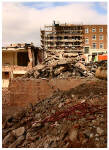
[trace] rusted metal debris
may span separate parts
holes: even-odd
[[[64,118],[66,118],[66,120],[72,120],[72,122],[75,118],[75,114],[76,116],[76,118],[80,119],[82,117],[86,117],[87,120],[97,119],[96,118],[95,116],[90,116],[92,117],[87,116],[87,114],[92,115],[94,115],[94,113],[99,111],[100,110],[106,109],[108,107],[106,106],[102,108],[98,108],[101,106],[99,105],[88,104],[86,101],[82,103],[79,103],[73,106],[68,108],[63,111],[58,111],[53,115],[45,117],[44,119],[40,121],[36,121],[36,123],[42,122],[40,123],[51,122],[55,122]],[[70,117],[72,118],[69,118]]]

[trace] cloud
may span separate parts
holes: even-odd
[[[12,43],[16,43],[20,42],[21,43],[25,42],[29,43],[32,42],[36,45],[39,46],[40,44],[40,28],[42,28],[47,24],[52,24],[53,20],[59,21],[61,23],[74,23],[93,24],[107,24],[107,18],[106,14],[99,14],[96,10],[92,9],[92,4],[90,3],[76,3],[68,5],[51,7],[52,8],[40,9],[42,10],[37,9],[27,6],[25,6],[21,3],[15,3],[5,2],[3,3],[2,16],[2,40],[3,40],[2,44],[5,45]]]
[[[104,8],[102,9],[107,10],[107,2],[100,2],[99,4],[101,8]]]

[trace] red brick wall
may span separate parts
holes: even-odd
[[[11,81],[9,85],[10,97],[10,104],[13,105],[21,105],[21,106],[25,105],[29,103],[32,103],[36,101],[40,101],[39,100],[49,96],[52,95],[53,90],[52,89],[49,85],[47,80],[31,80],[33,79],[25,80],[19,80],[15,79]]]
[[[100,42],[101,43],[103,43],[104,47],[104,49],[107,49],[107,25],[85,25],[83,26],[84,28],[84,38],[88,38],[89,40],[89,44],[85,44],[85,46],[90,46],[91,49],[92,47],[92,43],[96,43],[97,45],[97,49],[99,49]],[[92,35],[96,35],[96,40],[92,40]],[[85,28],[88,28],[89,32],[90,33],[85,33]],[[103,40],[99,40],[99,36],[102,35],[103,35]],[[99,28],[103,28],[103,32],[99,32]],[[96,30],[96,32],[92,32],[92,28],[95,28]]]
[[[78,82],[78,79],[53,79],[49,80],[37,79],[13,79],[9,84],[9,89],[8,87],[10,94],[10,105],[13,106],[18,106],[23,107],[29,104],[29,103],[33,103],[46,98],[52,96],[53,92],[57,89],[63,90],[65,91],[75,87],[84,82],[84,80],[80,79]]]

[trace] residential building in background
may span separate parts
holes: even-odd
[[[107,25],[83,25],[84,29],[84,37],[85,41],[84,46],[84,53],[87,57],[87,61],[98,61],[99,55],[106,55],[107,53]]]

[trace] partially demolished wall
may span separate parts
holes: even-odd
[[[16,78],[18,79],[13,79],[10,83],[8,88],[10,92],[9,93],[10,101],[8,98],[8,105],[14,106],[18,106],[22,107],[26,106],[30,103],[38,102],[39,101],[46,98],[51,96],[52,95],[54,91],[59,90],[65,91],[77,86],[81,83],[80,82],[83,83],[84,81],[85,80],[81,79],[79,83],[77,79],[53,79],[49,80],[41,79],[26,79]]]

